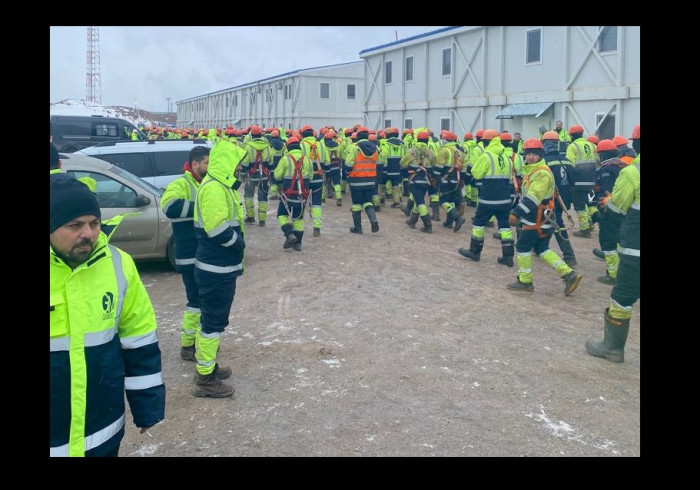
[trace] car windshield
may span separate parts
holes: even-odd
[[[148,182],[123,169],[118,167],[115,164],[111,169],[115,174],[119,176],[124,178],[137,186],[139,186],[148,190],[157,196],[161,197],[164,191],[164,190],[154,186]]]

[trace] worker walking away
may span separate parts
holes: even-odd
[[[305,207],[308,201],[310,189],[310,183],[313,173],[313,166],[311,161],[302,154],[299,138],[291,136],[286,143],[287,151],[285,155],[280,161],[274,173],[275,180],[281,184],[280,201],[277,212],[277,219],[285,238],[283,248],[287,249],[291,247],[295,250],[301,251],[305,223],[304,216]]]
[[[574,166],[574,191],[573,200],[574,208],[577,213],[579,222],[580,230],[572,232],[575,237],[591,238],[592,224],[590,220],[588,209],[588,194],[592,191],[595,182],[596,160],[596,149],[594,145],[583,138],[583,127],[579,125],[574,125],[569,130],[571,141],[566,152],[566,157]]]
[[[435,157],[428,145],[429,133],[425,131],[421,131],[416,134],[416,140],[407,152],[401,162],[401,166],[408,169],[410,194],[406,207],[401,209],[410,217],[406,222],[409,227],[414,229],[419,217],[423,223],[421,231],[427,233],[432,233],[432,222],[425,201],[426,193],[430,194],[434,188],[437,193],[437,185],[434,181],[432,170]]]
[[[270,148],[272,159],[269,175],[270,179],[270,183],[268,196],[268,200],[278,200],[278,185],[273,176],[278,163],[286,152],[286,146],[278,129],[273,129],[267,137]]]
[[[517,226],[519,221],[522,225],[522,231],[516,245],[518,266],[519,271],[516,282],[506,286],[511,290],[534,292],[532,273],[532,250],[558,273],[564,282],[564,293],[566,297],[574,292],[583,276],[571,268],[548,246],[555,227],[553,220],[555,180],[550,169],[544,160],[543,144],[539,139],[531,138],[524,143],[525,161],[523,185],[520,203],[511,212],[509,219],[511,226]]]
[[[270,182],[269,176],[272,157],[270,146],[260,126],[251,126],[249,133],[249,139],[244,143],[243,148],[246,152],[246,157],[242,164],[242,169],[245,173],[244,200],[245,198],[246,223],[255,223],[254,196],[257,188],[258,212],[259,226],[265,226],[267,211],[268,194]]]
[[[461,208],[463,213],[462,189],[464,185],[463,176],[463,166],[464,150],[462,146],[457,144],[457,135],[450,131],[444,131],[443,136],[444,142],[438,152],[435,168],[440,169],[439,190],[440,205],[446,212],[446,218],[442,226],[452,228],[454,232],[458,231],[466,220],[460,213]]]
[[[320,237],[323,217],[322,202],[322,196],[324,181],[323,165],[328,163],[328,157],[325,146],[317,140],[311,125],[306,125],[301,128],[300,133],[302,137],[300,141],[300,148],[306,159],[311,161],[313,168],[313,174],[309,185],[313,226],[313,237]]]
[[[330,183],[332,189],[332,193],[335,197],[337,206],[342,206],[341,181],[342,164],[341,153],[341,145],[336,137],[336,131],[330,130],[324,134],[324,143],[328,156],[328,161],[323,166],[327,184]]]
[[[398,136],[399,132],[398,128],[392,127],[387,130],[386,135],[386,139],[384,145],[387,151],[386,170],[386,182],[390,183],[392,191],[392,208],[399,208],[401,204],[402,192],[402,176],[400,163],[405,154],[405,146]]]
[[[352,202],[351,210],[353,221],[353,226],[349,228],[351,233],[362,234],[362,208],[366,212],[371,225],[372,233],[379,231],[379,224],[372,200],[376,187],[376,165],[378,157],[377,146],[368,140],[369,132],[363,125],[356,130],[357,142],[348,148],[347,158],[345,164]]]

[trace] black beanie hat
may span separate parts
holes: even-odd
[[[86,215],[93,215],[101,219],[101,212],[96,195],[85,184],[74,178],[65,174],[55,174],[50,176],[50,233],[52,233],[58,228],[78,217]]]
[[[50,143],[50,169],[53,169],[58,168],[59,162],[59,155],[58,151],[51,141]]]

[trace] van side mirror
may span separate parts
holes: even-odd
[[[135,203],[135,207],[142,207],[150,204],[151,203],[151,199],[143,194],[139,194],[136,198]]]

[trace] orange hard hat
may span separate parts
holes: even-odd
[[[275,129],[273,129],[270,134],[271,134],[271,137],[275,138],[280,136],[279,130]]]
[[[587,138],[586,139],[587,141],[596,145],[598,144],[600,140],[598,136],[594,135],[591,135]]]
[[[543,150],[543,146],[542,142],[538,139],[534,138],[530,138],[525,142],[523,146],[524,150],[533,149],[539,149]]]
[[[366,132],[370,132],[369,131],[366,127],[362,126],[358,126],[355,130],[356,133]]]
[[[640,139],[640,126],[639,124],[634,127],[631,137],[629,138],[631,139]]]
[[[559,135],[554,131],[546,131],[542,136],[541,140],[559,140]]]
[[[344,132],[345,136],[351,136],[353,133],[353,129],[349,128],[346,128]]]
[[[467,140],[473,140],[473,136],[471,132],[467,132],[466,134],[465,132],[464,139]]]
[[[377,137],[376,134],[370,134],[368,137],[369,141],[377,141]]]
[[[497,130],[491,129],[486,129],[482,134],[482,139],[489,140],[499,137],[499,134]]]
[[[478,138],[482,138],[484,133],[484,131],[483,129],[479,129],[478,131],[477,129],[475,136]]]
[[[288,147],[292,144],[297,143],[297,144],[299,143],[299,139],[297,137],[293,136],[287,140],[286,144]]]
[[[313,131],[313,127],[309,125],[305,125],[298,131],[301,133],[303,133],[310,130]]]
[[[329,130],[324,134],[324,138],[327,139],[333,139],[336,135],[336,134],[333,130]]]
[[[258,136],[262,135],[263,131],[261,127],[257,126],[252,126],[250,129],[250,134],[253,135],[258,135]]]
[[[570,127],[569,132],[570,133],[583,133],[584,131],[583,127],[579,125],[574,125]]]
[[[618,150],[617,146],[612,140],[608,139],[604,139],[599,142],[597,146],[597,150],[598,152],[605,151],[609,151]]]
[[[418,133],[416,137],[418,140],[425,139],[425,140],[429,139],[429,135],[427,131],[422,131]]]
[[[619,147],[619,146],[623,145],[627,145],[628,140],[622,136],[615,136],[612,140],[615,145]]]
[[[398,128],[394,127],[391,128],[386,132],[398,134],[399,132]]]
[[[504,132],[499,135],[501,141],[512,141],[512,137],[508,132]]]
[[[451,131],[445,130],[442,135],[443,139],[447,140],[448,141],[456,141],[458,137],[457,137],[456,133],[455,133]]]

